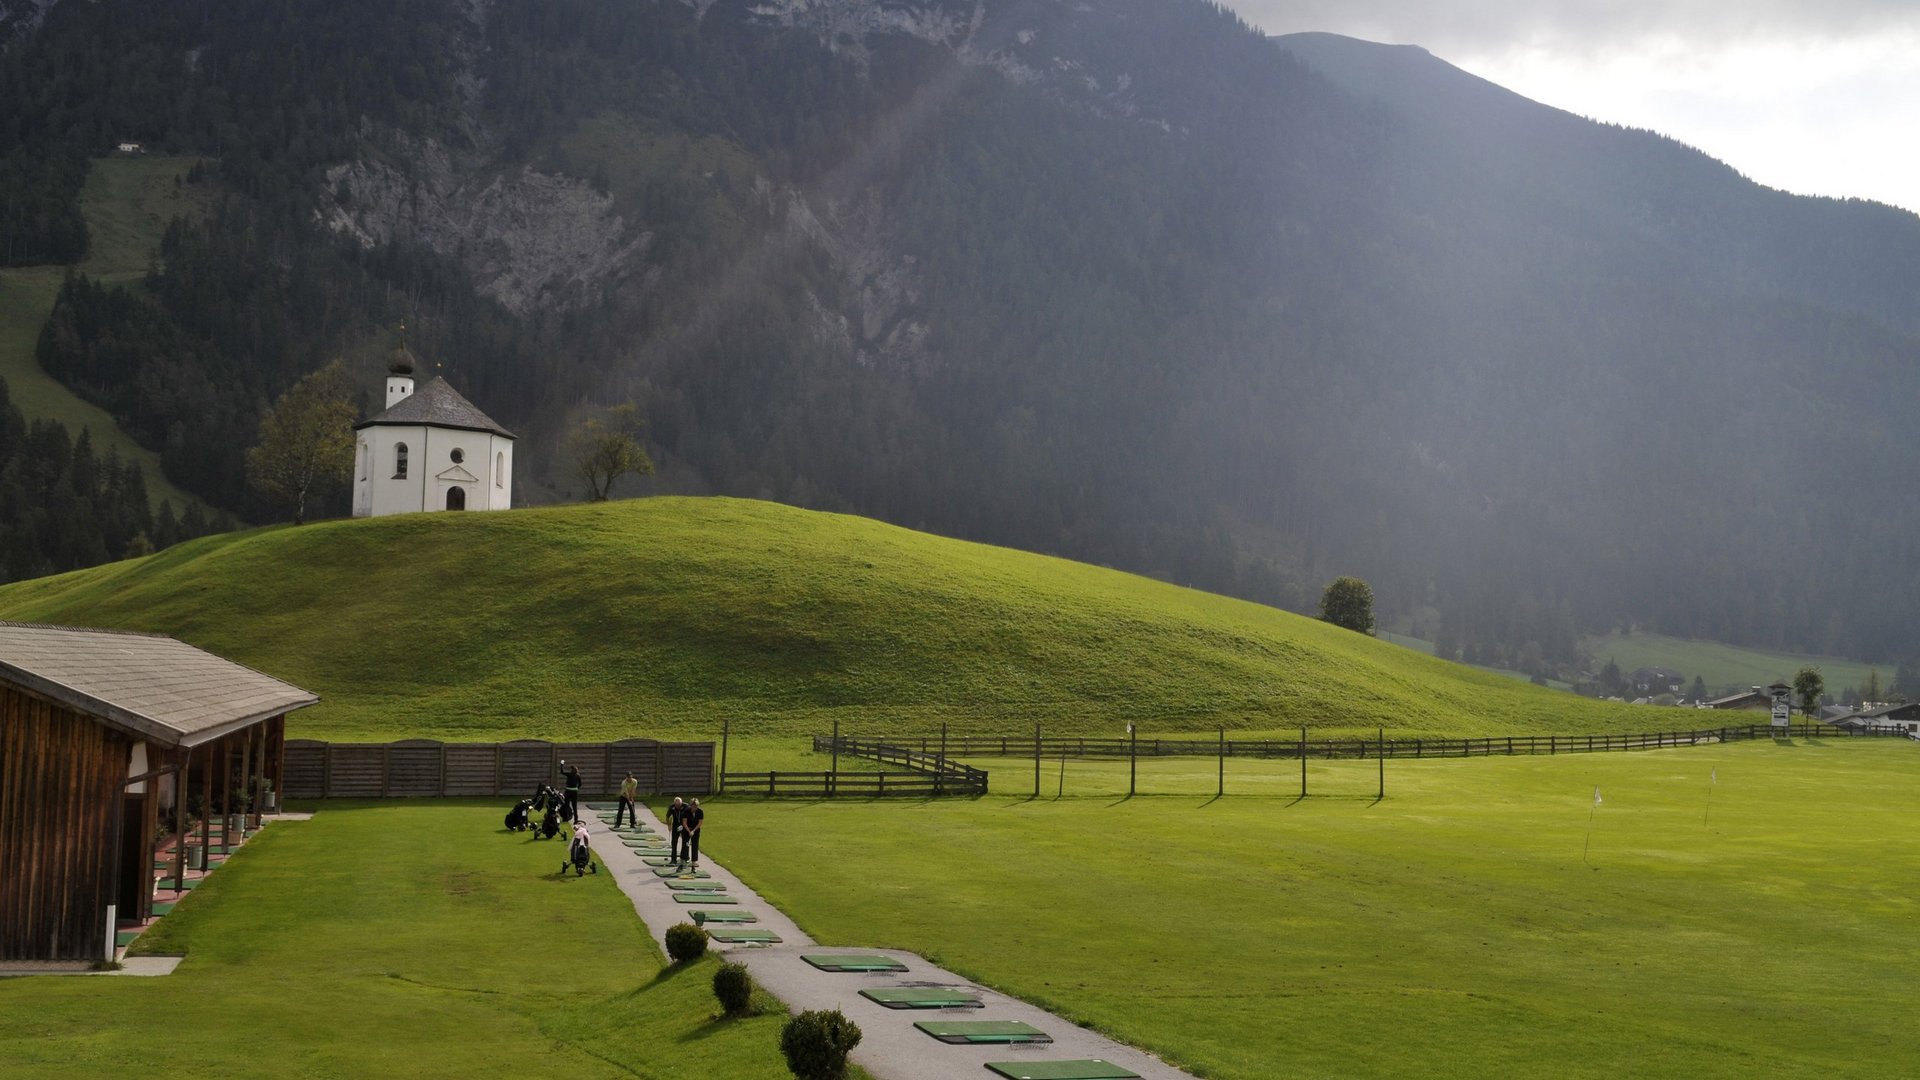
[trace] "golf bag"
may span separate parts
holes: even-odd
[[[533,805],[533,799],[523,799],[516,803],[514,807],[506,814],[504,821],[505,827],[510,831],[522,831],[531,828],[530,811]]]
[[[575,830],[569,849],[569,856],[560,869],[562,876],[570,866],[578,877],[590,871],[597,874],[597,863],[593,860],[588,834],[582,826]]]
[[[556,795],[547,800],[545,813],[535,830],[537,839],[550,839],[559,834],[563,827],[562,811],[564,800]]]

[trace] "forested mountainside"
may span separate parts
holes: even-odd
[[[1879,205],[1786,197],[1661,136],[1594,124],[1510,95],[1416,51],[1315,36],[1270,40],[1203,0],[697,0],[345,0],[329,4],[100,1],[57,4],[6,47],[1,73],[0,254],[11,265],[74,261],[86,243],[74,200],[89,160],[122,141],[206,157],[215,211],[171,229],[143,286],[69,285],[41,339],[40,363],[160,452],[169,477],[221,507],[263,520],[242,483],[240,456],[263,402],[334,355],[353,362],[371,390],[395,322],[483,409],[528,438],[520,459],[548,492],[569,487],[551,442],[583,404],[636,400],[661,472],[651,489],[767,497],[1127,568],[1303,610],[1333,573],[1356,573],[1447,654],[1544,672],[1573,670],[1578,632],[1618,626],[1883,659],[1920,651],[1914,483],[1900,453],[1920,389],[1920,218]]]

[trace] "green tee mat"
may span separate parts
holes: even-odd
[[[1028,1024],[1017,1021],[919,1021],[914,1026],[919,1030],[943,1042],[958,1044],[1003,1043],[1040,1044],[1053,1042],[1050,1036]]]
[[[171,911],[175,906],[175,902],[163,901],[151,903],[151,913],[156,916],[164,915]]]
[[[738,904],[738,899],[724,894],[711,891],[679,891],[672,894],[675,901],[685,904]]]
[[[644,864],[655,868],[673,867],[678,865],[677,861],[669,858],[661,857],[647,857],[642,859]]]
[[[675,878],[668,878],[663,881],[670,889],[690,891],[724,891],[725,887],[724,883],[712,881],[682,880]]]
[[[984,1008],[984,1003],[967,991],[953,988],[870,988],[859,990],[861,996],[891,1009],[980,1008]]]
[[[690,913],[704,923],[757,923],[757,916],[751,912],[735,910],[723,911],[697,911]]]
[[[725,943],[779,943],[783,940],[772,931],[763,929],[724,928],[707,929],[708,934],[713,940]]]
[[[133,930],[119,931],[116,934],[116,948],[123,948],[131,944],[143,931],[142,928]]]
[[[681,871],[670,864],[665,866],[653,867],[653,873],[662,878],[701,879],[707,879],[711,877],[706,871]]]
[[[1138,1080],[1140,1074],[1099,1059],[1081,1059],[1057,1061],[1002,1062],[986,1062],[986,1068],[1009,1080]]]
[[[870,954],[803,954],[802,959],[819,970],[842,972],[891,972],[908,970],[905,964],[889,957]]]

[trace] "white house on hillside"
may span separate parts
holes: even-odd
[[[396,348],[387,383],[387,409],[357,425],[353,516],[363,517],[436,510],[504,510],[511,505],[514,436],[481,412],[438,376],[415,392],[412,355],[403,344]]]

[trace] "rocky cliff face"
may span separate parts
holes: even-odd
[[[635,269],[654,235],[629,223],[614,211],[612,198],[578,179],[539,171],[529,166],[493,169],[473,155],[455,155],[433,139],[407,143],[402,165],[367,158],[329,168],[321,217],[332,230],[368,246],[395,241],[415,242],[459,260],[472,273],[476,288],[516,313],[563,309],[593,302]]]

